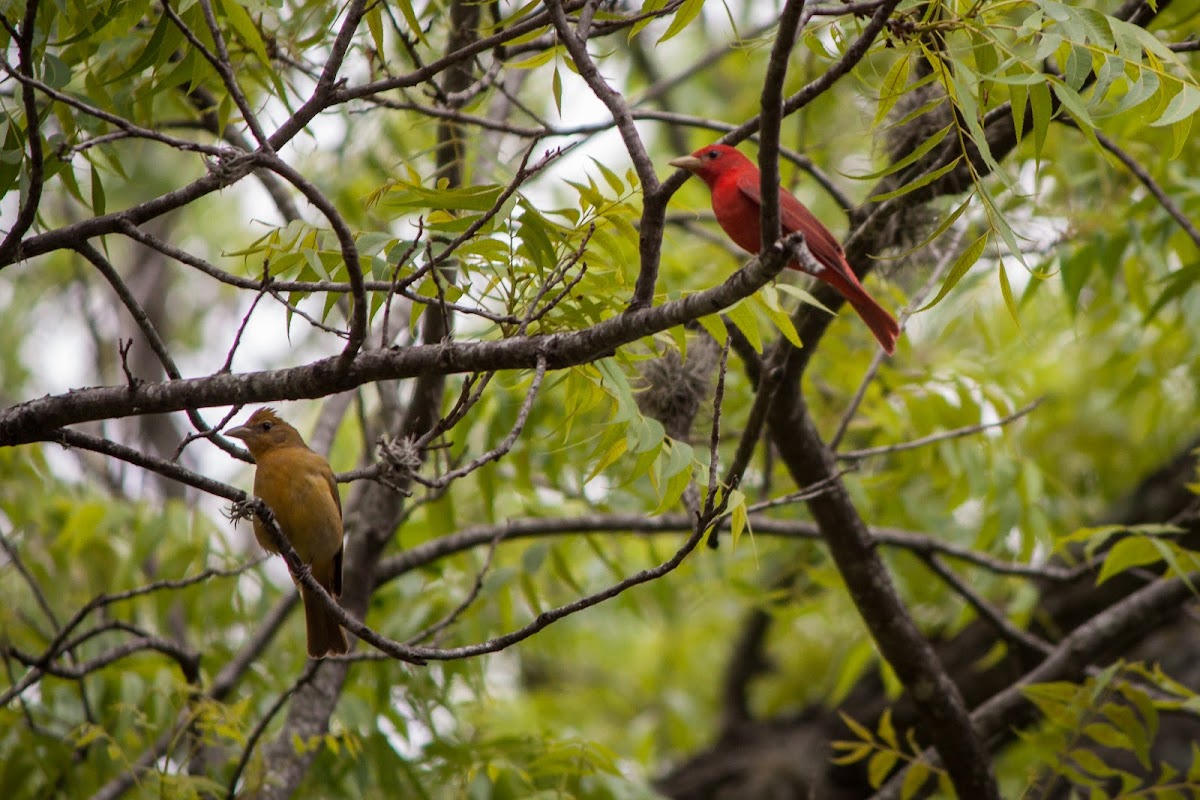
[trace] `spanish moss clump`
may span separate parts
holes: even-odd
[[[637,383],[637,402],[642,413],[662,423],[668,435],[680,441],[688,441],[691,428],[702,405],[711,398],[720,351],[715,342],[706,334],[689,341],[686,360],[674,347],[662,356],[643,363],[640,379]]]
[[[952,121],[952,113],[949,101],[941,84],[933,80],[909,91],[896,102],[889,116],[889,122],[881,134],[880,145],[892,163],[903,159]],[[926,203],[906,204],[888,220],[878,238],[879,246],[877,252],[888,250],[910,250],[925,239],[936,221],[936,211]],[[884,179],[875,189],[876,193],[884,193],[900,187],[915,177],[911,166]],[[921,79],[928,71],[928,66],[923,61],[914,79]],[[938,153],[940,146],[931,152]]]
[[[892,163],[908,155],[951,121],[951,108],[949,100],[942,85],[935,80],[910,90],[900,97],[890,111],[888,124],[882,130],[880,143]],[[913,80],[924,80],[929,67],[922,61]]]

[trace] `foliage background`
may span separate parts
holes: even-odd
[[[77,2],[0,2],[5,57],[0,82],[0,529],[3,539],[0,794],[6,797],[226,796],[607,797],[857,797],[987,787],[991,797],[1194,792],[1194,622],[1179,611],[1191,594],[1194,461],[1199,316],[1197,253],[1195,10],[1187,2],[884,2],[801,4],[670,2]],[[219,513],[251,480],[245,456],[208,431],[262,403],[277,404],[346,479],[347,610],[385,638],[448,650],[490,641],[489,654],[416,665],[364,645],[351,660],[305,665],[294,590],[280,560],[262,561],[245,524],[232,529]],[[746,268],[712,223],[705,187],[672,174],[666,161],[724,135],[738,143],[760,130],[762,150],[790,187],[845,240],[851,260],[884,305],[912,314],[896,356],[882,361],[858,318],[822,312],[775,256]],[[571,607],[676,556],[680,563],[600,604]],[[716,551],[694,546],[717,519],[732,528]],[[518,642],[495,637],[542,627],[539,614],[562,606],[561,620]],[[933,701],[913,704],[914,675],[938,687]],[[978,744],[974,755],[945,750],[947,740]],[[888,639],[912,621],[924,637]]]

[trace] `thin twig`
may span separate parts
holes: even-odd
[[[491,567],[499,542],[503,535],[502,531],[498,530],[486,552],[483,565],[477,570],[471,590],[458,605],[437,622],[407,639],[406,643],[415,645],[427,640],[433,639],[455,622],[478,598],[482,590],[485,578]]]
[[[545,358],[541,357],[538,362],[532,382],[512,428],[506,437],[494,448],[457,469],[452,470],[440,476],[436,480],[428,481],[418,478],[414,473],[413,477],[429,488],[439,488],[448,485],[452,482],[507,454],[519,439],[545,376],[547,367]]]
[[[1040,656],[1046,656],[1054,649],[1052,644],[1014,625],[973,589],[967,582],[951,569],[935,554],[929,554],[923,560],[933,572],[940,577],[1004,638],[1012,644],[1026,649]]]
[[[1028,414],[1038,407],[1046,398],[1038,399],[1006,416],[992,422],[980,423],[930,435],[906,442],[839,453],[836,458],[845,461],[856,461],[879,455],[884,455],[923,447],[939,442],[973,435],[987,430],[1004,426]]]
[[[5,26],[18,51],[18,69],[14,71],[8,67],[7,58],[2,61],[6,72],[20,79],[25,78],[21,85],[22,108],[25,118],[25,139],[29,148],[28,171],[28,185],[22,193],[23,197],[16,217],[0,245],[0,264],[7,263],[12,257],[20,255],[22,239],[36,220],[45,180],[41,122],[34,92],[34,42],[37,28],[36,17],[39,6],[38,0],[26,0],[22,26],[19,32],[14,30],[4,18]]]

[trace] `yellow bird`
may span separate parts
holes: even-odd
[[[253,413],[245,424],[226,431],[226,435],[243,440],[256,462],[254,493],[270,507],[283,533],[302,560],[311,568],[314,578],[335,598],[340,596],[342,585],[343,530],[340,498],[332,468],[323,457],[308,448],[297,430],[279,417],[273,409],[261,408]],[[305,612],[308,655],[317,659],[329,653],[339,654],[348,652],[347,639],[336,618],[302,582],[300,586]],[[268,552],[278,553],[261,521],[256,517],[253,522],[256,539]]]

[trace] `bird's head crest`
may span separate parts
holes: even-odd
[[[293,446],[305,446],[302,438],[297,430],[281,418],[272,407],[264,407],[255,411],[243,425],[227,430],[225,435],[244,440],[249,451],[256,457],[272,449]]]
[[[699,177],[711,186],[717,177],[733,169],[754,168],[754,164],[742,153],[734,147],[723,144],[713,144],[698,149],[688,156],[682,157],[669,162],[673,166],[688,170]]]

